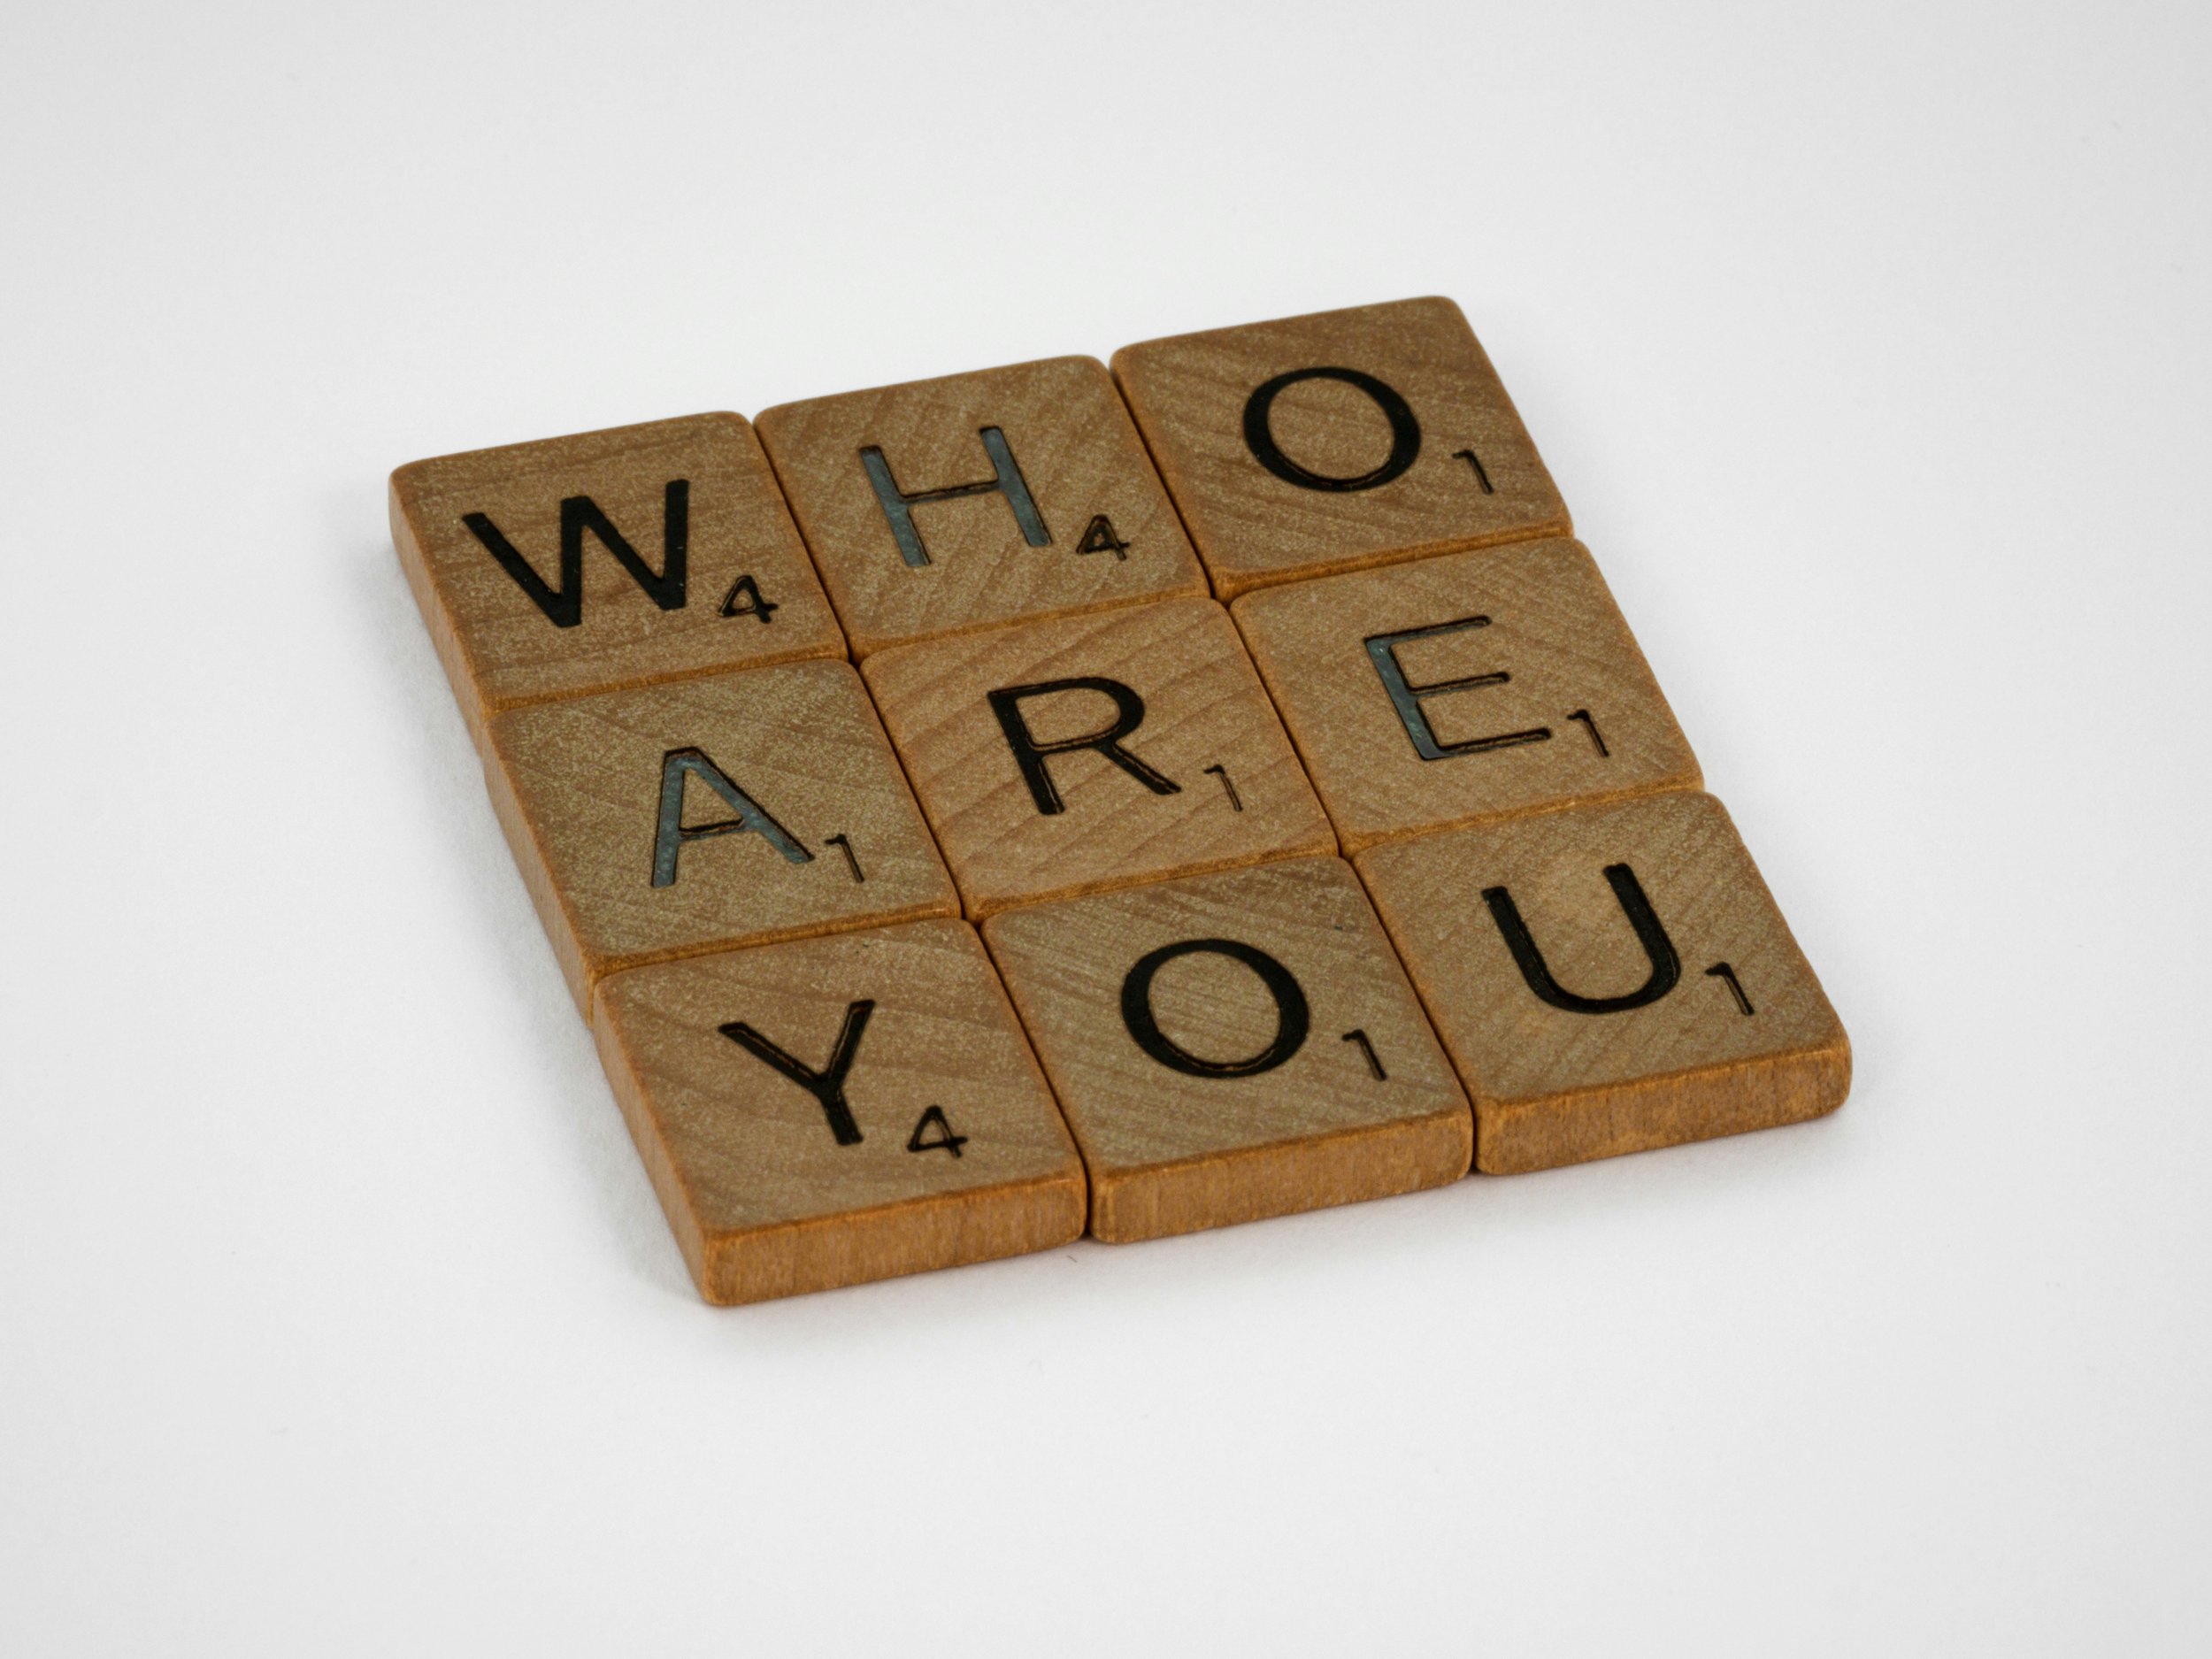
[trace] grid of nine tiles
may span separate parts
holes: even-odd
[[[1483,349],[1451,301],[1427,298],[1216,330],[1123,349],[786,404],[756,418],[709,414],[413,463],[392,477],[394,541],[478,747],[500,819],[700,1294],[737,1303],[1056,1247],[1083,1233],[1124,1242],[1785,1124],[1832,1110],[1849,1088],[1849,1042],[1680,730]]]

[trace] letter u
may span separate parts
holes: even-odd
[[[1605,866],[1603,872],[1652,966],[1647,982],[1636,991],[1613,997],[1584,997],[1566,989],[1555,979],[1506,887],[1484,888],[1482,896],[1529,988],[1545,1003],[1569,1011],[1594,1015],[1629,1010],[1657,1002],[1675,987],[1680,974],[1679,958],[1666,932],[1630,866],[1624,863]]]

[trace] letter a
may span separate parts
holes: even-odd
[[[651,885],[658,888],[673,885],[677,879],[679,856],[684,844],[710,836],[747,832],[760,833],[792,864],[810,863],[814,856],[695,747],[669,750],[664,757]],[[688,828],[682,824],[685,781],[695,776],[737,814],[733,818]]]

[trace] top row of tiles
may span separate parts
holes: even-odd
[[[1179,336],[1123,348],[1107,369],[1092,357],[1065,357],[782,404],[757,419],[715,413],[412,463],[392,477],[394,539],[475,728],[503,708],[695,673],[853,653],[982,627],[1210,590],[1223,600],[1268,585],[1418,557],[1569,533],[1569,514],[1487,357],[1455,303],[1429,297]]]

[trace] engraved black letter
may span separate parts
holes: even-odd
[[[1125,1027],[1142,1051],[1162,1064],[1192,1076],[1229,1078],[1255,1076],[1279,1066],[1297,1053],[1310,1032],[1310,1007],[1300,985],[1286,968],[1268,953],[1239,941],[1224,939],[1199,939],[1171,943],[1151,951],[1139,960],[1125,977],[1121,994],[1121,1010]],[[1257,974],[1277,1004],[1278,1032],[1269,1045],[1246,1060],[1214,1063],[1190,1054],[1164,1035],[1155,1018],[1150,1001],[1153,979],[1163,964],[1181,956],[1201,952],[1217,953],[1243,964]]]
[[[738,1020],[717,1027],[723,1034],[811,1094],[821,1106],[839,1146],[859,1144],[864,1139],[846,1101],[843,1087],[874,1004],[872,999],[851,1002],[827,1062],[819,1072],[809,1067],[748,1024]]]
[[[464,523],[557,627],[574,627],[581,623],[583,594],[580,578],[584,532],[591,530],[662,611],[682,608],[686,603],[688,480],[674,480],[665,485],[664,520],[664,570],[657,576],[588,495],[565,498],[561,504],[560,587],[549,587],[486,514],[471,512],[464,516]]]
[[[997,492],[1004,495],[1027,544],[1034,548],[1050,544],[1051,537],[1003,434],[998,426],[985,426],[979,434],[995,472],[993,480],[910,493],[902,492],[880,449],[872,445],[861,449],[861,458],[878,500],[887,518],[904,563],[910,567],[924,567],[932,562],[912,519],[912,505]]]
[[[810,863],[812,855],[697,748],[686,748],[667,751],[664,759],[651,885],[658,888],[672,885],[677,879],[679,856],[685,843],[715,835],[745,832],[759,833],[791,864]],[[697,777],[738,815],[733,818],[687,829],[681,823],[686,778]]]
[[[1046,765],[1048,757],[1079,749],[1093,749],[1159,795],[1179,793],[1179,786],[1120,746],[1118,740],[1133,733],[1146,717],[1142,698],[1130,687],[1109,678],[1085,676],[993,690],[987,695],[1041,814],[1063,813],[1064,805]],[[1093,734],[1041,743],[1032,735],[1020,710],[1022,699],[1070,690],[1091,690],[1110,697],[1118,711],[1114,724]]]
[[[1294,486],[1317,491],[1354,492],[1380,487],[1404,473],[1418,457],[1422,437],[1417,419],[1403,398],[1386,382],[1356,370],[1339,367],[1314,367],[1281,373],[1260,386],[1249,396],[1243,415],[1244,437],[1252,454],[1267,471]],[[1351,477],[1336,477],[1313,472],[1288,458],[1275,442],[1271,426],[1271,406],[1278,395],[1294,384],[1314,379],[1335,380],[1356,387],[1376,403],[1389,422],[1393,446],[1386,460],[1370,472]]]
[[[1538,727],[1445,744],[1437,741],[1420,703],[1430,696],[1508,683],[1511,675],[1502,671],[1415,686],[1409,684],[1395,655],[1395,647],[1402,641],[1467,631],[1491,625],[1488,616],[1475,616],[1451,622],[1369,637],[1363,643],[1418,756],[1426,762],[1457,755],[1488,751],[1548,740],[1552,734],[1549,727]]]
[[[1484,888],[1482,895],[1529,987],[1545,1003],[1569,1011],[1594,1015],[1632,1010],[1655,1002],[1673,989],[1679,978],[1679,961],[1675,949],[1630,866],[1624,863],[1606,866],[1603,872],[1651,963],[1651,972],[1643,987],[1633,992],[1612,997],[1586,998],[1566,990],[1555,979],[1506,887]]]

